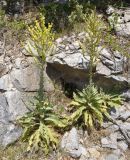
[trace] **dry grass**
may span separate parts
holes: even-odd
[[[49,155],[48,156],[44,156],[43,152],[35,153],[37,154],[31,153],[27,153],[26,150],[26,144],[24,143],[16,143],[16,144],[11,146],[4,150],[3,151],[1,147],[0,150],[0,160],[76,160],[72,158],[64,153],[65,154],[63,154],[58,151],[56,152],[58,153],[53,153],[53,152]]]
[[[7,148],[3,150],[1,147],[0,152],[0,160],[19,160],[20,157],[20,160],[34,160],[31,158],[24,157],[26,152],[26,144],[22,143],[24,144],[18,143],[14,144],[16,145],[12,145]]]

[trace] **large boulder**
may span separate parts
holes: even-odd
[[[44,87],[44,91],[50,92],[50,91],[54,90],[54,87],[52,82],[44,70],[44,73],[43,70],[38,65],[34,63],[34,58],[30,56],[24,57],[26,56],[21,56],[21,54],[20,54],[16,56],[17,57],[10,55],[12,56],[5,56],[5,59],[2,54],[2,56],[0,56],[0,145],[4,146],[5,147],[10,144],[17,140],[21,135],[22,133],[22,129],[16,124],[16,120],[26,114],[31,108],[31,110],[33,109],[30,102],[31,102],[42,84],[39,83],[43,83]]]
[[[21,135],[22,133],[22,129],[16,125],[16,120],[21,117],[27,112],[28,112],[28,107],[30,107],[32,106],[29,106],[29,102],[35,94],[35,93],[22,93],[16,90],[17,91],[8,91],[2,94],[0,94],[0,145],[4,146],[5,147],[10,144],[17,140]]]
[[[76,88],[81,89],[88,83],[90,59],[89,55],[86,52],[84,57],[82,50],[77,39],[81,39],[82,40],[85,34],[86,33],[80,33],[77,37],[73,35],[74,36],[68,37],[64,37],[61,39],[59,39],[55,42],[57,42],[57,46],[56,53],[47,57],[47,70],[48,75],[56,81],[56,80],[60,80],[64,81],[64,85],[66,83],[75,84]],[[94,75],[94,82],[101,87],[108,89],[114,89],[119,90],[126,89],[128,85],[128,83],[127,78],[123,75],[124,69],[127,59],[120,53],[116,51],[112,51],[107,48],[102,49],[99,47],[101,50],[100,55],[100,59],[96,66],[95,65],[93,69]]]
[[[22,91],[27,91],[25,92],[29,91],[27,92],[32,91],[30,92],[34,91],[38,91],[39,87],[40,77],[40,69],[38,68],[34,65],[32,66],[30,66],[24,69],[13,69],[10,75],[12,83],[17,90]]]

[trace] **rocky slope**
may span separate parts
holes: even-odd
[[[20,136],[23,130],[15,124],[15,120],[23,115],[28,111],[27,106],[30,100],[35,95],[39,88],[39,86],[41,71],[37,65],[36,65],[32,56],[28,54],[25,50],[21,48],[19,43],[5,45],[5,40],[1,35],[0,44],[0,145],[5,146],[17,140]],[[86,57],[83,57],[82,51],[79,44],[79,40],[84,39],[85,32],[78,34],[79,35],[74,34],[71,36],[65,36],[56,40],[56,53],[47,57],[47,63],[46,72],[44,72],[44,83],[46,92],[50,92],[54,90],[54,82],[60,82],[65,88],[69,87],[73,90],[77,88],[81,90],[88,81],[89,57],[86,53]],[[61,148],[65,149],[70,156],[74,158],[80,158],[80,160],[87,160],[85,159],[94,160],[125,160],[126,158],[124,153],[128,150],[128,145],[126,141],[119,132],[119,128],[111,123],[106,122],[103,126],[104,130],[108,131],[110,134],[100,137],[100,142],[95,147],[95,143],[89,141],[89,136],[81,134],[79,130],[78,132],[74,127],[70,132],[65,134],[62,140]],[[129,90],[125,92],[128,88],[128,84],[130,75],[127,69],[128,67],[127,63],[128,59],[121,54],[115,51],[110,51],[108,47],[102,50],[100,56],[100,60],[95,69],[94,82],[99,86],[108,89],[115,89],[124,92],[123,94],[127,99],[129,101],[130,99],[130,94]],[[124,127],[129,138],[130,130],[130,106],[129,102],[125,104],[119,109],[112,113],[113,117],[119,124]],[[130,8],[125,11],[121,11],[125,15],[120,19],[125,19],[117,25],[124,27],[122,32],[121,28],[116,28],[117,34],[130,38]],[[91,143],[91,146],[87,145]],[[106,153],[106,148],[108,149]]]

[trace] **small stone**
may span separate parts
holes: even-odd
[[[129,22],[130,20],[130,9],[126,9],[124,13],[124,16],[125,22]]]
[[[59,44],[63,42],[63,39],[62,38],[58,38],[57,40],[56,38],[56,43],[58,43]]]
[[[122,96],[127,100],[125,101],[130,101],[130,90],[127,90],[127,91],[122,94]]]
[[[121,59],[122,57],[121,53],[117,51],[116,51],[113,53],[116,58]]]
[[[118,146],[122,151],[126,151],[128,149],[128,145],[123,141],[119,141],[121,142],[118,142]]]
[[[117,149],[117,134],[116,133],[112,133],[109,137],[102,138],[101,141],[102,147],[105,148]]]
[[[67,52],[69,50],[69,46],[66,46],[65,49]]]
[[[99,50],[101,50],[100,56],[101,55],[109,60],[112,60],[112,56],[109,50],[105,48],[99,47]]]
[[[4,91],[12,90],[13,86],[12,82],[11,81],[10,74],[7,74],[3,76],[0,78],[0,90],[6,90]]]
[[[117,33],[117,35],[129,38],[130,36],[130,22],[126,22],[128,23],[119,24],[115,26],[115,29]]]
[[[75,158],[79,158],[81,156],[82,152],[82,150],[79,145],[79,138],[78,133],[76,129],[76,128],[73,127],[70,132],[66,132],[63,137],[61,143],[61,149],[65,150],[63,151],[67,153],[72,157]]]
[[[65,49],[66,46],[64,44],[60,44],[62,45],[59,45],[60,50],[61,49]]]
[[[8,71],[7,67],[5,67],[7,66],[2,63],[0,63],[0,77],[1,77],[7,73]]]
[[[129,132],[130,132],[130,123],[126,122],[122,124],[121,127],[123,128]]]
[[[123,113],[117,118],[123,121],[126,121],[129,117],[130,119],[130,111],[127,111]]]
[[[119,158],[122,154],[122,153],[120,149],[116,149],[118,150],[113,150],[113,154],[118,156]]]
[[[109,15],[115,12],[115,8],[111,6],[108,6],[107,10],[106,11],[107,14]]]
[[[75,48],[75,49],[79,49],[80,47],[79,43],[80,42],[76,41],[74,42],[73,43],[73,44]]]
[[[71,50],[75,50],[75,49],[74,45],[69,45],[69,49]]]
[[[124,136],[119,132],[121,131],[118,131],[117,134],[117,141],[120,141],[125,140]]]
[[[79,145],[79,148],[81,152],[81,156],[84,157],[89,158],[90,156],[90,155],[86,148],[85,148],[81,145]]]
[[[89,148],[88,151],[89,152],[91,157],[94,158],[99,158],[100,156],[100,152],[98,152],[96,148]]]
[[[29,62],[28,64],[27,60],[19,58],[15,59],[15,68],[19,69],[22,68],[23,69],[28,67],[29,66]]]
[[[119,160],[118,156],[114,154],[110,154],[106,156],[105,160]]]
[[[109,76],[111,74],[111,70],[101,63],[98,63],[96,67],[96,72],[101,75]]]
[[[85,34],[87,33],[84,32],[82,32],[78,34],[78,38],[80,39],[84,39],[85,38]]]

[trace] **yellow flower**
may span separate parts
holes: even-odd
[[[32,41],[34,42],[30,44],[33,45],[32,48],[35,48],[35,51],[36,49],[39,55],[39,57],[41,57],[43,61],[45,61],[46,53],[48,53],[49,48],[53,45],[54,37],[54,33],[52,31],[52,23],[49,23],[47,28],[45,25],[45,16],[44,18],[41,14],[39,20],[35,20],[34,25],[28,26],[28,30],[30,37],[29,37],[31,41]],[[35,53],[33,53],[34,50],[31,50],[32,54],[33,55],[35,56]],[[35,57],[36,58],[37,58],[38,61],[39,59],[39,58]]]

